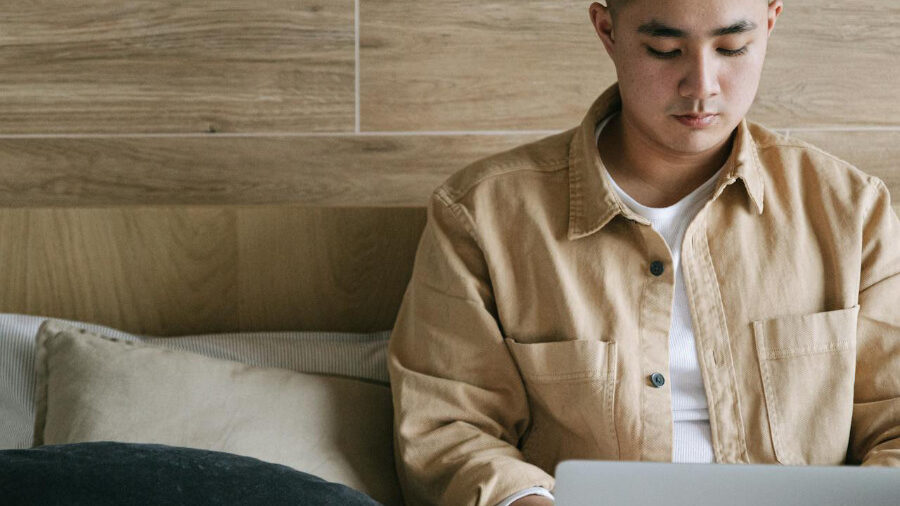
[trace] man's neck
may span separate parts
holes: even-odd
[[[650,207],[667,207],[676,203],[701,185],[720,169],[731,153],[734,133],[717,146],[701,153],[687,155],[669,151],[651,142],[637,130],[630,127],[622,113],[617,113],[607,124],[601,132],[598,144],[601,159],[612,177],[625,192],[640,204]]]

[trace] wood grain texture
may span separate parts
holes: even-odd
[[[425,208],[380,208],[367,210],[356,208],[311,208],[298,212],[286,213],[280,208],[265,207],[257,209],[244,209],[239,213],[238,232],[241,262],[240,277],[240,319],[244,327],[266,330],[308,328],[350,331],[385,330],[393,327],[406,284],[411,276],[415,253],[426,218]]]
[[[900,3],[893,0],[843,0],[839,2],[823,2],[819,0],[787,0],[771,37],[760,89],[751,113],[769,126],[777,128],[799,128],[865,126],[900,126],[900,53],[896,49],[900,41],[900,33],[895,29],[900,16]]]
[[[0,139],[0,207],[37,206],[80,206],[154,204],[252,204],[291,203],[320,206],[425,206],[430,193],[449,175],[477,159],[543,137],[537,135],[373,136],[182,138]]]
[[[882,179],[891,193],[892,201],[895,205],[900,205],[900,137],[900,130],[896,131],[792,131],[790,136],[798,138],[821,148],[825,151],[854,165],[861,170]]]
[[[595,97],[615,80],[615,71],[591,25],[588,10],[590,2],[564,0],[551,2],[532,0],[468,1],[398,0],[388,2],[360,0],[360,124],[363,131],[565,130],[579,121]]]
[[[16,262],[11,259],[25,259],[28,255],[28,238],[27,215],[20,213],[5,213],[0,210],[0,253],[0,289],[0,300],[5,301],[17,300],[23,303],[26,292],[27,280],[27,267],[24,262]],[[3,303],[0,312],[10,312],[14,306],[7,306]]]
[[[191,2],[144,1],[140,2],[51,0],[42,2],[5,2],[0,10],[0,104],[3,111],[0,133],[91,133],[353,131],[355,121],[354,0],[286,0]]]
[[[0,231],[6,235],[0,247],[5,259],[0,269],[5,281],[0,294],[0,312],[32,314],[100,323],[131,332],[158,335],[180,335],[211,332],[269,330],[323,330],[367,332],[391,328],[411,274],[414,256],[425,220],[425,208],[313,208],[301,206],[130,206],[101,208],[32,208],[0,209]]]
[[[181,209],[135,207],[100,209],[35,209],[30,211],[2,210],[3,215],[25,217],[28,227],[26,256],[6,258],[10,264],[24,266],[26,273],[26,291],[2,302],[3,311],[44,315],[108,324],[120,328],[150,334],[213,332],[237,328],[237,250],[233,212],[223,209],[194,207]]]
[[[418,0],[373,1],[360,0],[360,52],[361,128],[365,131],[403,131],[563,129],[581,116],[596,96],[616,79],[615,70],[591,24],[588,12],[589,2],[572,1],[504,0],[481,2]],[[865,125],[900,125],[900,102],[897,90],[900,83],[900,34],[893,28],[900,17],[900,4],[892,0],[848,0],[831,4],[813,0],[792,0],[786,3],[769,43],[767,59],[755,105],[747,116],[772,128]]]

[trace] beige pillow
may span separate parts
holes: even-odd
[[[392,440],[392,405],[389,387],[348,378],[300,373],[283,369],[259,367],[105,336],[49,319],[42,324],[36,338],[36,408],[34,446],[91,441],[114,441],[163,444],[230,452],[288,466],[357,489],[385,504],[402,504],[394,467]]]

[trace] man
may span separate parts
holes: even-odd
[[[616,68],[618,81],[594,102],[579,127],[474,162],[449,178],[433,192],[412,275],[391,337],[389,367],[395,407],[395,448],[400,482],[409,504],[551,505],[555,464],[567,459],[900,466],[900,225],[883,182],[812,146],[744,119],[757,91],[768,40],[782,7],[782,0],[612,0],[609,6],[590,5],[591,20]]]

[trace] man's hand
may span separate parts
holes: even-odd
[[[538,495],[528,495],[512,502],[509,506],[554,506],[554,501],[544,496]]]

